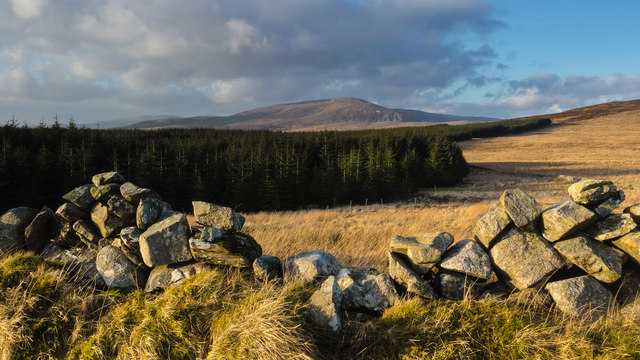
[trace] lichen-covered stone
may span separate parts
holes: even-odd
[[[140,250],[144,262],[147,266],[152,267],[187,261],[192,260],[192,255],[189,248],[189,240],[190,230],[185,214],[178,213],[149,227],[139,238]]]
[[[38,213],[38,210],[29,207],[25,207],[21,206],[21,207],[12,208],[3,214],[0,218],[0,222],[6,224],[11,225],[15,225],[16,230],[19,232],[24,232],[27,226],[31,223],[34,218]]]
[[[121,184],[125,182],[125,178],[120,173],[113,171],[109,172],[106,172],[94,175],[92,178],[92,183],[97,186],[108,184]]]
[[[612,283],[618,280],[622,275],[622,268],[626,260],[626,257],[623,252],[605,245],[601,242],[591,239],[584,235],[578,235],[578,236],[559,241],[553,244],[554,248],[565,258],[582,269],[588,274],[600,281],[607,283]]]
[[[617,191],[616,186],[610,181],[603,180],[585,179],[571,185],[568,189],[569,194],[574,202],[584,205],[592,205],[601,202],[614,195]]]
[[[631,232],[618,239],[613,241],[613,245],[628,255],[636,264],[640,265],[640,232]]]
[[[80,208],[86,211],[90,211],[92,207],[95,202],[95,200],[91,194],[91,188],[95,186],[91,184],[87,184],[78,187],[74,189],[62,196],[62,200],[63,199],[74,204]]]
[[[427,274],[436,264],[440,260],[447,249],[454,240],[451,234],[444,232],[436,233],[422,234],[406,238],[401,236],[396,236],[391,239],[390,244],[390,251],[397,253],[402,254],[407,256],[411,262],[411,266],[420,274]]]
[[[540,216],[542,210],[536,201],[530,196],[520,189],[514,189],[510,190],[507,190],[501,195],[500,202],[517,227],[522,228],[530,224]]]
[[[263,255],[256,258],[253,263],[252,266],[255,278],[259,280],[266,280],[279,278],[283,278],[282,262],[278,257],[274,256],[267,255]]]
[[[124,220],[126,222],[132,224],[132,225],[136,223],[136,212],[137,208],[131,203],[127,201],[122,197],[118,195],[113,195],[115,196],[111,196],[107,202],[108,211]]]
[[[219,265],[238,267],[252,267],[254,260],[263,254],[260,245],[251,236],[240,233],[225,233],[218,237],[207,241],[200,238],[193,238],[189,239],[189,245],[195,260]]]
[[[605,218],[614,210],[624,201],[626,197],[624,191],[620,190],[619,191],[593,208],[593,212],[597,214],[599,218]]]
[[[498,202],[484,215],[476,222],[473,232],[475,239],[484,245],[488,250],[492,243],[496,238],[499,235],[513,222],[504,207]]]
[[[102,236],[99,230],[90,222],[80,219],[73,224],[73,228],[79,237],[81,241],[85,244],[91,249],[98,249],[98,243]]]
[[[594,316],[600,316],[606,314],[613,302],[613,296],[609,290],[599,282],[591,276],[586,275],[582,276],[548,283],[545,287],[554,300],[558,308],[562,311],[571,315]]]
[[[160,220],[165,216],[170,214],[172,211],[171,205],[161,200],[150,198],[144,198],[139,201],[136,213],[136,224],[141,230],[145,230],[156,222]]]
[[[445,272],[440,272],[437,276],[441,296],[447,299],[452,300],[475,299],[480,295],[480,290],[476,280],[471,277],[464,274]]]
[[[97,201],[102,202],[107,201],[110,197],[116,195],[120,195],[120,184],[106,184],[104,185],[95,186],[90,189],[91,196]]]
[[[27,249],[39,253],[41,252],[47,243],[51,241],[58,229],[58,224],[54,213],[49,207],[44,206],[41,211],[37,214],[25,230],[25,241]]]
[[[625,208],[623,212],[626,213],[630,214],[633,219],[636,223],[640,223],[640,203],[638,204],[632,205],[626,208]]]
[[[593,238],[600,241],[610,240],[625,235],[638,227],[629,214],[612,214],[601,220],[586,229],[586,233]]]
[[[96,268],[102,277],[107,287],[112,288],[140,288],[145,282],[144,276],[140,269],[125,256],[120,249],[110,245],[101,248],[96,257]]]
[[[443,258],[438,265],[444,269],[468,275],[475,278],[487,280],[491,275],[491,261],[489,256],[477,242],[469,239],[463,239],[458,242],[448,249]]]
[[[156,267],[150,273],[144,289],[147,292],[151,292],[176,286],[185,280],[199,273],[212,270],[212,266],[208,264],[195,262],[190,262],[186,263],[164,265]]]
[[[319,327],[328,329],[339,333],[342,327],[341,311],[340,306],[342,299],[342,293],[335,276],[329,276],[322,284],[320,288],[312,295],[307,306],[310,314]]]
[[[201,201],[193,201],[192,203],[194,210],[194,215],[196,222],[202,225],[211,227],[220,228],[226,231],[240,231],[244,225],[245,219],[242,215],[236,213],[233,209]]]
[[[120,237],[121,245],[120,247],[125,256],[135,264],[139,266],[145,265],[143,260],[140,250],[139,237],[144,232],[136,227],[136,226],[124,227],[120,232]]]
[[[554,205],[542,212],[542,222],[543,236],[550,242],[556,241],[577,231],[589,226],[597,219],[597,215],[588,209],[571,200],[567,200]]]
[[[55,214],[59,216],[68,222],[72,224],[81,219],[86,220],[90,219],[89,213],[83,210],[76,205],[70,202],[66,202],[59,206],[55,213]]]
[[[119,231],[125,226],[130,225],[126,221],[112,213],[108,211],[108,206],[104,205],[100,203],[96,203],[93,207],[91,211],[91,220],[98,228],[103,237],[106,238]]]
[[[339,273],[341,266],[333,255],[323,250],[311,250],[290,257],[284,260],[283,267],[285,280],[290,281],[301,281],[304,283],[310,283],[316,281],[321,281],[332,275],[336,276]]]
[[[554,248],[544,239],[536,233],[515,229],[509,231],[496,242],[490,251],[490,255],[493,262],[504,276],[506,281],[511,283],[520,290],[533,286],[562,267],[564,261]]]
[[[123,198],[136,206],[141,198],[150,198],[161,199],[160,195],[153,190],[146,188],[139,187],[134,184],[130,182],[126,182],[120,186],[120,192]]]
[[[436,299],[437,297],[433,289],[425,280],[421,278],[419,274],[408,265],[406,261],[406,257],[403,258],[403,255],[390,252],[388,252],[389,264],[389,274],[394,281],[406,288],[407,292],[411,293],[430,299]]]
[[[24,237],[24,233],[19,231],[19,226],[11,224],[0,222],[0,255],[12,253],[26,246]]]
[[[379,312],[400,302],[400,298],[391,278],[388,274],[382,274],[373,269],[369,269],[361,271],[346,269],[342,269],[336,278],[342,292],[341,310],[356,311]]]
[[[59,235],[52,239],[53,243],[54,242],[59,246],[65,248],[77,246],[81,243],[81,241],[76,232],[72,229],[72,224],[68,222],[65,222],[61,225]]]

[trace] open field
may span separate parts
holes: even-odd
[[[472,228],[477,219],[485,213],[505,189],[519,187],[531,194],[544,207],[568,198],[566,189],[572,182],[572,178],[606,178],[614,181],[627,195],[624,206],[640,202],[640,111],[634,110],[612,115],[583,119],[556,119],[552,127],[523,134],[490,139],[479,139],[461,143],[465,157],[472,167],[463,184],[454,188],[424,190],[418,197],[407,202],[388,205],[290,212],[264,212],[248,215],[245,229],[260,242],[265,253],[285,257],[299,252],[317,248],[329,251],[345,264],[386,269],[386,254],[390,237],[396,235],[406,236],[424,232],[449,231],[457,240],[472,237]]]

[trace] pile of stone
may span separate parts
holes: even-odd
[[[46,261],[66,268],[82,282],[91,282],[101,288],[144,288],[147,292],[169,287],[198,272],[210,269],[215,265],[238,267],[251,267],[255,259],[262,255],[262,249],[253,238],[240,232],[245,219],[230,208],[199,201],[193,201],[196,226],[190,227],[185,214],[176,211],[153,190],[139,187],[125,180],[123,176],[115,171],[93,175],[92,183],[75,188],[61,197],[66,201],[54,212],[46,206],[39,212],[27,207],[13,208],[3,215],[0,224],[0,251],[6,253],[25,248],[41,254]]]

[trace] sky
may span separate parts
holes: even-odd
[[[0,123],[13,117],[30,125],[52,122],[56,113],[63,124],[71,118],[79,125],[144,115],[227,115],[266,105],[353,96],[390,108],[405,108],[461,115],[507,118],[550,113],[598,103],[640,98],[640,49],[637,38],[640,33],[640,2],[633,0],[602,1],[590,0],[509,0],[55,0],[0,0]]]

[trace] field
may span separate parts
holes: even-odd
[[[601,178],[613,180],[626,194],[625,206],[640,202],[640,111],[635,110],[612,115],[579,120],[555,119],[552,127],[523,134],[487,139],[476,139],[459,143],[471,167],[470,173],[459,186],[451,188],[424,189],[418,196],[406,202],[387,205],[352,206],[333,209],[290,212],[262,212],[248,215],[245,230],[260,242],[265,253],[285,257],[299,252],[317,248],[331,252],[344,264],[376,268],[384,271],[386,267],[386,254],[390,237],[396,235],[408,236],[416,233],[445,231],[450,232],[456,240],[472,237],[472,227],[478,218],[484,214],[506,189],[518,187],[529,193],[544,207],[568,198],[567,188],[576,178]]]

